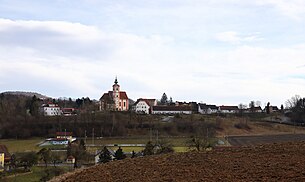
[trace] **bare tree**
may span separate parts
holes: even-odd
[[[291,109],[296,106],[298,102],[301,98],[301,96],[297,95],[294,96],[290,98],[292,99],[288,99],[285,103],[287,109]]]

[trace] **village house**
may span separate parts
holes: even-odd
[[[56,138],[59,139],[66,139],[70,141],[71,143],[73,139],[72,133],[73,134],[72,132],[68,132],[64,131],[66,132],[56,132]]]
[[[144,114],[151,114],[153,109],[154,108],[152,107],[157,105],[157,103],[156,99],[145,99],[141,98],[139,99],[135,102],[133,106],[133,110],[137,113]]]
[[[6,164],[10,164],[9,163],[11,159],[11,156],[9,152],[8,151],[7,147],[4,145],[0,145],[0,172],[5,171],[3,170],[8,170],[9,168],[10,167]]]
[[[239,110],[238,106],[219,106],[219,112],[222,113],[238,113],[239,111]]]
[[[188,105],[180,106],[175,106],[172,105],[168,106],[153,106],[152,114],[192,114],[192,107]]]
[[[76,138],[72,136],[72,132],[68,132],[64,131],[66,132],[56,132],[56,137],[54,138],[49,138],[45,140],[46,141],[39,146],[52,145],[67,145],[72,142],[76,140]]]
[[[43,104],[40,109],[44,116],[57,116],[62,114],[62,112],[59,106],[55,104],[51,103],[47,104]]]
[[[192,113],[197,113],[198,111],[198,106],[197,102],[182,102],[176,101],[175,104],[175,106],[190,106],[192,111]]]
[[[244,112],[249,113],[262,113],[263,111],[261,107],[259,106],[257,107],[255,107],[246,109],[246,111]]]
[[[276,106],[269,106],[269,109],[270,113],[277,112],[279,111],[278,107]],[[264,112],[267,112],[267,105],[264,109]]]
[[[75,108],[62,108],[61,111],[62,109],[62,114],[65,116],[70,116],[78,114],[77,113],[77,109]]]
[[[127,95],[126,92],[122,91],[120,91],[120,85],[118,84],[117,77],[114,82],[113,89],[107,93],[102,94],[104,95],[100,98],[100,111],[104,110],[113,111],[127,111],[129,108],[129,100]]]
[[[215,105],[211,105],[203,104],[199,103],[198,106],[198,112],[201,114],[213,114],[218,112],[218,107]]]

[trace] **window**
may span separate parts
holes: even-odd
[[[124,100],[123,105],[125,108],[126,106],[126,102]]]

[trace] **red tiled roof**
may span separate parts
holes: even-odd
[[[121,91],[120,93],[120,97],[119,95],[120,99],[126,99],[127,101],[128,98],[126,92]]]
[[[75,157],[71,155],[66,158],[70,160],[75,159]]]
[[[153,106],[153,110],[156,111],[190,111],[192,110],[191,106]]]
[[[71,132],[56,132],[56,136],[72,136],[73,133]]]

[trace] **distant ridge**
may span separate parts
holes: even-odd
[[[47,99],[52,98],[47,96],[46,96],[39,93],[33,92],[17,91],[5,91],[7,92],[3,92],[0,94],[9,95],[19,95],[29,97],[33,97],[34,95],[38,98],[43,99]]]

